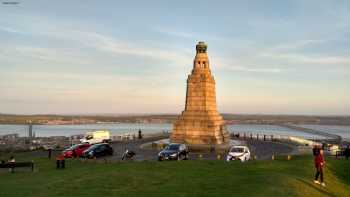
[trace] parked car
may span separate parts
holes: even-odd
[[[332,144],[325,144],[323,145],[325,153],[328,155],[333,155],[335,156],[338,150],[339,151],[341,150],[339,146],[340,145]]]
[[[242,161],[242,162],[250,160],[250,152],[248,147],[244,146],[232,146],[226,158],[227,161],[238,160]]]
[[[65,149],[62,153],[65,158],[81,157],[83,155],[83,151],[84,151],[90,147],[91,145],[86,143],[84,144],[77,144],[72,146],[67,149]]]
[[[188,159],[188,154],[189,152],[185,144],[181,144],[171,143],[162,150],[158,155],[158,159],[159,161],[168,160],[183,160]]]
[[[83,157],[88,158],[100,157],[102,156],[113,155],[113,149],[109,144],[105,143],[100,143],[102,144],[97,144],[93,145],[87,149],[83,152]]]
[[[110,133],[109,131],[105,131],[101,130],[102,131],[97,131],[87,132],[84,137],[84,138],[79,141],[82,143],[87,143],[92,144],[103,143],[110,142]]]

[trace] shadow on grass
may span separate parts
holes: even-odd
[[[335,197],[337,196],[324,190],[320,188],[322,186],[318,186],[313,183],[310,181],[311,182],[307,181],[306,181],[300,178],[297,178],[297,180],[305,184],[305,185],[309,185],[308,186],[315,189],[321,193],[328,196]]]

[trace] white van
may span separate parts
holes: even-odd
[[[84,137],[84,138],[79,141],[82,143],[87,143],[92,144],[108,142],[111,140],[110,137],[110,132],[108,131],[104,131],[100,130],[102,131],[97,131],[87,132]]]

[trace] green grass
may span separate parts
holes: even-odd
[[[38,197],[61,196],[142,196],[267,196],[350,196],[350,161],[327,159],[327,166],[325,173],[326,189],[312,183],[314,172],[312,156],[299,156],[290,161],[283,160],[267,161],[252,161],[245,163],[234,162],[228,163],[221,161],[139,162],[113,163],[106,164],[89,162],[83,163],[77,160],[67,161],[67,168],[63,170],[56,170],[54,161],[49,161],[44,158],[36,158],[37,167],[34,173],[23,171],[12,174],[5,171],[0,172],[0,197],[28,197],[33,196]],[[30,159],[18,155],[17,158]]]

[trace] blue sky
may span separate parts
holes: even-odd
[[[324,0],[294,1],[108,1],[64,1],[18,0],[19,4],[0,4],[0,113],[55,113],[59,114],[82,113],[180,113],[184,107],[187,75],[191,72],[196,42],[204,40],[207,44],[212,72],[216,80],[218,109],[223,113],[350,115],[350,1],[328,1]]]

